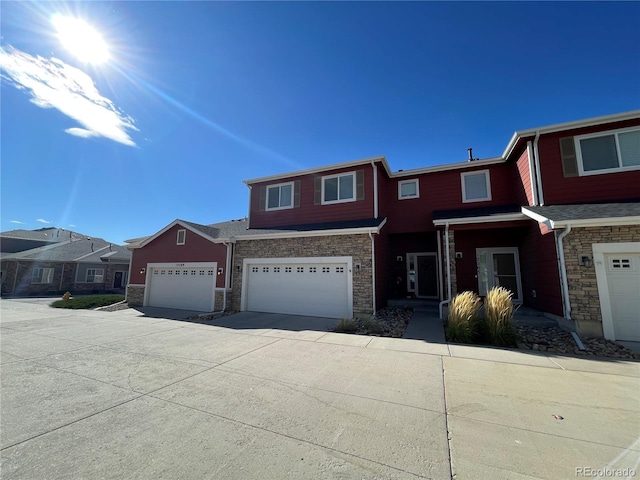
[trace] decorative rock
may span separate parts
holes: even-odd
[[[592,338],[586,337],[580,339],[585,346],[585,350],[579,350],[570,332],[565,331],[558,327],[515,326],[520,338],[518,344],[518,348],[527,350],[540,351],[546,351],[552,353],[577,355],[584,356],[595,356],[622,359],[631,359],[638,358],[638,355],[623,346],[607,340],[599,338]]]

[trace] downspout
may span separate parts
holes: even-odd
[[[532,142],[528,140],[527,145],[527,149],[528,159],[530,178],[530,182],[532,194],[532,200],[533,206],[538,206],[538,194],[537,179],[535,175],[534,156]]]
[[[372,256],[372,283],[373,293],[372,297],[373,305],[373,316],[377,315],[376,314],[376,279],[375,256],[375,243],[374,238],[370,229],[368,233],[371,240]]]
[[[372,163],[373,171],[373,175],[374,197],[374,218],[378,218],[379,211],[378,210],[378,182],[377,167],[376,163],[372,160],[371,165]]]
[[[250,227],[250,218],[251,208],[252,190],[252,186],[247,184],[247,186],[249,189],[249,200],[248,204],[249,204],[248,208],[247,217],[247,231]]]
[[[440,319],[443,319],[443,308],[444,304],[449,304],[451,300],[451,292],[452,288],[451,283],[451,270],[450,257],[449,234],[449,222],[445,222],[445,250],[446,254],[447,276],[447,298],[439,303],[439,313]]]
[[[60,283],[59,290],[62,291],[62,289],[64,277],[65,263],[63,262],[62,266],[62,270]]]
[[[538,196],[539,206],[544,206],[545,205],[544,201],[542,184],[539,158],[538,143],[540,135],[540,131],[537,131],[534,139],[533,146],[534,157],[536,174],[536,185],[538,189]]]
[[[564,318],[571,321],[571,309],[567,276],[563,245],[563,239],[571,232],[571,225],[567,225],[564,231],[556,237],[557,249],[560,272],[564,314]]]
[[[128,286],[130,282],[131,277],[131,273],[133,264],[134,250],[127,247],[127,249],[131,252],[131,256],[128,271],[128,275],[126,280],[125,291],[125,299],[128,303]],[[146,289],[146,284],[145,287]]]

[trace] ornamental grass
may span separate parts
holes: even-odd
[[[493,287],[487,294],[485,299],[484,318],[484,333],[487,337],[488,342],[493,345],[507,347],[516,345],[517,335],[512,323],[514,312],[514,306],[512,300],[512,292],[503,287]]]
[[[465,291],[453,297],[450,304],[448,318],[445,330],[447,337],[450,341],[462,343],[471,343],[476,335],[477,321],[478,312],[481,307],[481,299],[473,292],[469,291]]]

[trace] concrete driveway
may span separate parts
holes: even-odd
[[[455,479],[572,478],[597,469],[636,468],[640,459],[640,369],[638,363],[590,360],[412,340],[353,336],[326,332],[327,320],[251,314],[226,317],[207,324],[163,318],[162,313],[131,310],[107,312],[56,310],[41,304],[1,300],[1,469],[2,479],[150,478],[222,478],[227,479],[412,478]]]

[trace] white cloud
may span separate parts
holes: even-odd
[[[136,130],[133,119],[117,109],[111,100],[102,96],[89,76],[80,70],[55,58],[47,59],[39,56],[35,57],[10,46],[6,48],[0,47],[0,63],[2,77],[18,89],[27,91],[32,97],[30,101],[42,108],[54,108],[78,122],[83,128],[69,128],[64,131],[70,134],[86,138],[91,137],[105,137],[120,143],[131,146],[136,146],[127,131]]]
[[[76,227],[76,225],[72,224],[67,225],[70,227]]]
[[[12,220],[9,222],[16,224],[23,224],[25,223],[17,220]]]
[[[41,218],[40,218],[36,220],[37,222],[45,224],[50,224],[51,222]]]

